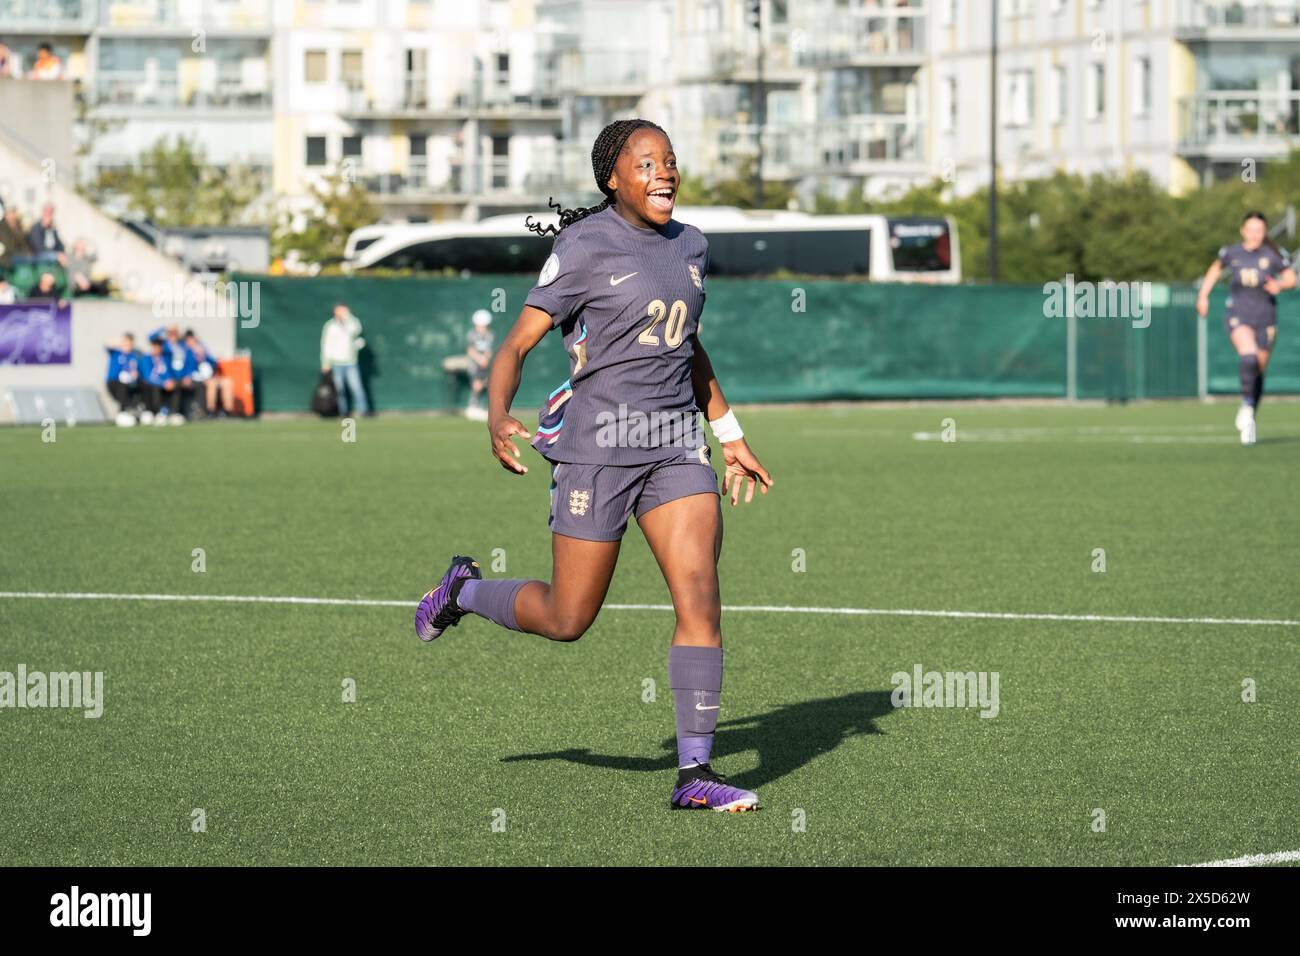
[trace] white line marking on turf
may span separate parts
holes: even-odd
[[[1081,614],[1033,613],[917,609],[895,609],[770,605],[724,605],[721,610],[734,613],[782,613],[1004,620],[1028,620],[1091,623],[1139,623],[1300,627],[1300,620]],[[417,600],[390,600],[288,596],[236,595],[133,594],[92,592],[22,592],[0,591],[0,599],[30,599],[128,601],[248,603],[294,605],[316,605],[414,608]],[[612,603],[602,606],[607,610],[673,611],[672,604],[628,604]]]
[[[1245,867],[1266,865],[1291,862],[1300,862],[1300,850],[1293,850],[1271,853],[1250,855],[1229,859],[1193,864],[1189,866],[1196,867]]]

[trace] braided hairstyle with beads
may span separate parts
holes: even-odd
[[[593,173],[598,189],[607,197],[600,203],[588,208],[565,209],[548,196],[548,207],[559,213],[559,225],[543,225],[528,216],[525,221],[526,228],[540,236],[557,235],[564,228],[581,219],[610,207],[615,193],[607,185],[618,158],[631,135],[638,130],[647,128],[655,130],[667,137],[666,132],[655,123],[641,119],[617,120],[606,126],[597,137],[592,149],[592,163]]]

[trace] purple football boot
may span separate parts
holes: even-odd
[[[450,566],[438,585],[424,595],[418,606],[415,617],[415,632],[421,641],[430,642],[436,639],[448,628],[456,625],[467,612],[457,605],[456,598],[464,582],[471,579],[482,579],[478,563],[470,557],[454,556]]]
[[[673,809],[711,809],[721,812],[742,812],[758,810],[758,797],[754,793],[728,785],[722,777],[713,772],[708,764],[702,764],[680,769],[677,785],[672,794],[670,805]]]

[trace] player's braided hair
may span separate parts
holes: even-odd
[[[602,202],[592,207],[567,209],[548,196],[548,207],[559,213],[559,226],[535,223],[531,216],[525,218],[525,227],[540,236],[557,235],[562,229],[587,216],[607,208],[613,204],[614,192],[607,185],[618,158],[631,135],[639,129],[650,128],[667,135],[657,124],[643,119],[617,120],[606,126],[597,137],[592,149],[592,168],[597,187],[606,197]]]

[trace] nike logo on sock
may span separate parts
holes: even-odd
[[[636,271],[620,278],[616,278],[611,275],[610,280],[610,286],[616,286],[620,284],[624,281],[638,274]]]
[[[716,710],[720,708],[720,705],[706,706],[696,703],[694,708],[698,711]]]

